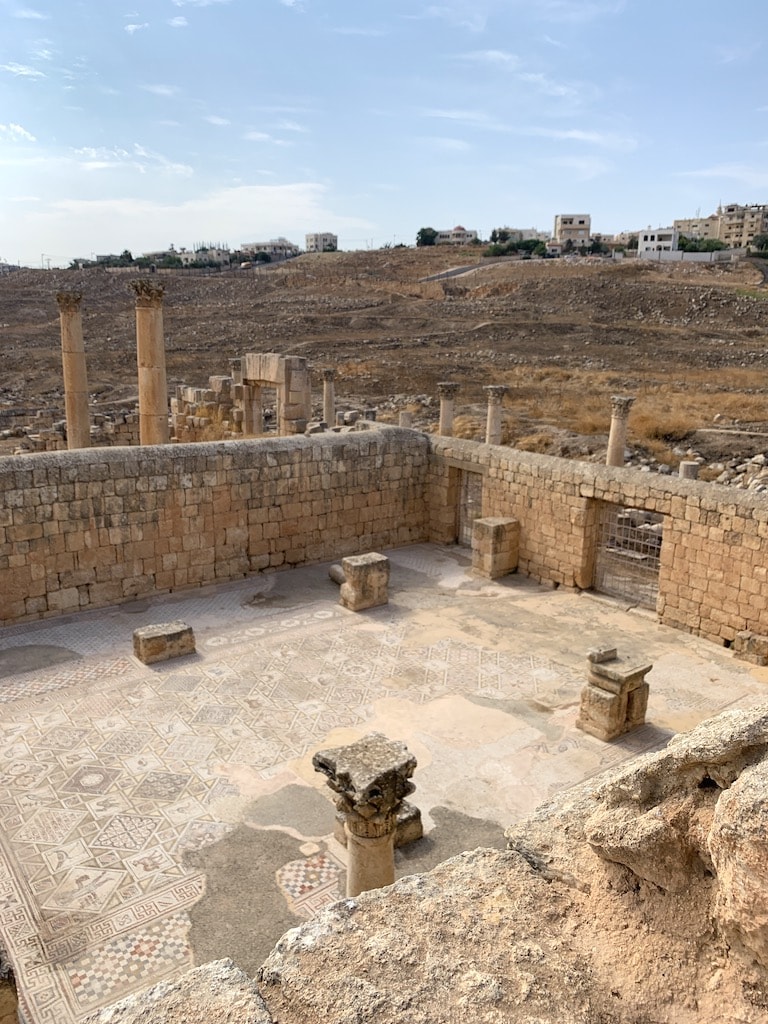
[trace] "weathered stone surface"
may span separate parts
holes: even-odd
[[[768,760],[755,765],[747,767],[729,789],[720,796],[714,811],[712,827],[708,837],[708,846],[718,883],[715,918],[729,940],[751,954],[768,970]]]
[[[472,526],[472,568],[473,574],[484,578],[495,579],[516,571],[519,557],[519,521],[512,517],[488,517],[475,519]]]
[[[345,579],[340,588],[340,603],[349,610],[360,611],[388,603],[388,587],[390,572],[390,563],[387,557],[375,552],[344,558],[341,564]]]
[[[149,664],[195,653],[195,640],[192,627],[181,621],[150,625],[136,629],[133,634],[133,647],[134,655],[145,664]]]
[[[202,966],[188,973],[178,981],[163,983],[135,996],[123,1000],[85,1020],[83,1024],[193,1024],[273,1024],[273,1019],[267,1010],[256,984],[229,960],[220,960]]]
[[[768,636],[760,635],[748,630],[737,632],[732,644],[732,649],[736,657],[760,666],[768,665]]]
[[[465,1024],[683,1024],[764,1023],[768,983],[762,963],[768,907],[763,843],[768,815],[760,794],[766,788],[762,768],[751,767],[768,756],[768,703],[750,711],[730,711],[673,740],[665,751],[644,757],[564,793],[507,831],[510,853],[479,850],[447,861],[428,875],[403,878],[388,889],[339,902],[281,940],[260,971],[263,995],[279,1024],[304,1024],[318,1020],[339,1024],[376,1020],[376,1024],[430,1024],[460,1020]],[[745,812],[754,816],[749,828],[737,828],[733,846],[717,845],[718,818],[722,816],[724,836]],[[712,932],[713,913],[723,930]],[[716,863],[728,865],[721,880]]]
[[[649,687],[644,678],[652,668],[652,663],[634,662],[618,655],[615,648],[602,647],[589,650],[587,656],[587,684],[582,691],[579,715],[576,722],[578,728],[604,741],[610,741],[644,724],[649,694]]]

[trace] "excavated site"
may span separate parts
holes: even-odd
[[[25,270],[0,279],[0,327],[4,358],[0,408],[0,1024],[551,1024],[760,1024],[768,1019],[768,430],[765,374],[767,289],[759,262],[663,265],[630,260],[484,261],[478,250],[429,249],[307,255],[283,265],[208,275]]]

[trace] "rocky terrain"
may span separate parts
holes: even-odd
[[[428,874],[404,877],[390,887],[338,902],[280,940],[253,982],[226,962],[212,964],[94,1016],[92,1024],[155,1024],[187,1021],[202,1014],[209,1023],[356,1024],[454,1024],[761,1024],[768,1014],[768,850],[765,791],[768,762],[768,704],[746,711],[730,710],[673,739],[665,750],[644,756],[564,792],[507,831],[508,852],[480,849],[448,860]]]
[[[486,261],[478,249],[427,248],[308,255],[279,266],[203,276],[195,273],[163,275],[169,382],[204,386],[209,375],[228,372],[228,360],[250,350],[306,355],[313,368],[316,394],[321,393],[320,369],[328,364],[338,368],[337,396],[353,405],[376,406],[384,420],[409,407],[418,426],[430,427],[437,417],[436,382],[447,379],[460,381],[457,433],[482,437],[485,383],[508,383],[505,440],[524,448],[581,458],[600,457],[610,417],[608,395],[619,390],[638,396],[629,427],[635,460],[657,469],[698,452],[703,463],[716,463],[709,476],[737,477],[737,466],[768,449],[764,364],[768,355],[768,295],[760,268],[747,262],[721,265],[663,265],[634,261]],[[95,269],[83,271],[23,271],[0,279],[0,333],[5,367],[0,386],[0,409],[63,408],[56,290],[78,288],[83,291],[84,330],[94,411],[110,410],[136,401],[133,297],[128,285],[136,273]],[[470,272],[437,280],[429,279],[456,266],[476,267]]]

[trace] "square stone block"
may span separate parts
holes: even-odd
[[[757,634],[748,630],[737,632],[732,644],[733,653],[738,658],[760,666],[768,666],[768,636]]]
[[[133,634],[133,647],[134,655],[145,664],[155,663],[186,655],[195,653],[195,641],[192,627],[180,620],[168,623],[154,624],[136,629]]]
[[[519,554],[519,521],[512,517],[487,517],[474,520],[472,528],[472,569],[473,575],[491,579],[495,579],[516,571],[518,566]]]
[[[390,563],[387,557],[378,553],[373,552],[363,555],[345,557],[341,563],[345,579],[340,589],[340,604],[353,611],[358,611],[388,603],[388,585],[390,573]]]

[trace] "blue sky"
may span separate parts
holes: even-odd
[[[0,260],[66,265],[72,257],[131,249],[133,253],[206,241],[238,244],[283,235],[303,246],[307,231],[334,231],[345,250],[414,241],[418,227],[464,225],[486,236],[495,225],[551,229],[555,212],[591,212],[594,230],[609,233],[711,212],[722,202],[768,202],[767,0],[437,0],[29,0],[0,0]]]

